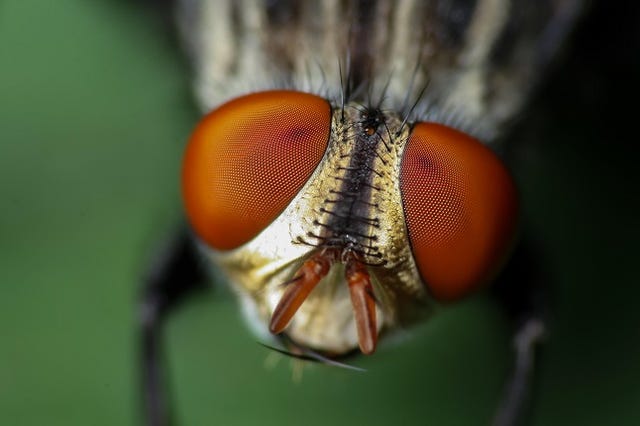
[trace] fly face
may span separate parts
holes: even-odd
[[[359,347],[363,353],[373,353],[379,336],[429,314],[438,302],[458,299],[490,280],[506,258],[514,236],[517,219],[516,191],[509,175],[496,156],[473,136],[490,143],[519,109],[535,79],[531,71],[540,69],[558,41],[544,35],[574,15],[578,2],[571,8],[549,5],[518,32],[511,2],[485,0],[472,3],[455,1],[425,2],[347,2],[345,11],[335,2],[310,2],[297,5],[287,2],[238,4],[231,2],[186,2],[185,15],[193,19],[186,32],[196,64],[198,94],[204,109],[214,108],[197,127],[186,150],[182,179],[187,216],[209,259],[226,273],[261,333],[285,333],[291,342],[332,356],[345,354]],[[341,70],[336,63],[348,56],[349,68],[342,85]],[[244,83],[262,90],[237,90]]]
[[[505,257],[515,230],[517,204],[514,186],[506,170],[492,152],[477,141],[453,129],[434,123],[409,124],[398,114],[352,103],[340,107],[314,95],[288,91],[268,91],[240,97],[211,112],[195,131],[186,152],[183,173],[183,190],[189,219],[199,237],[206,243],[209,258],[223,269],[258,320],[259,328],[276,333],[285,332],[294,343],[330,354],[343,354],[359,347],[363,353],[373,353],[379,334],[406,324],[419,313],[428,313],[435,300],[454,300],[487,281]]]

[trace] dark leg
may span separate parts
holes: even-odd
[[[178,231],[164,244],[154,258],[144,282],[139,306],[140,352],[141,373],[145,424],[152,426],[167,426],[172,423],[167,390],[166,367],[163,362],[163,322],[185,297],[197,291],[205,288],[205,274],[194,245],[184,227]]]
[[[539,254],[533,250],[530,241],[523,240],[516,249],[511,260],[499,278],[493,292],[500,302],[514,327],[513,341],[514,359],[511,373],[506,381],[502,396],[493,420],[493,426],[510,426],[527,424],[527,416],[531,403],[531,391],[535,378],[534,371],[540,344],[545,334],[543,272],[541,268]]]

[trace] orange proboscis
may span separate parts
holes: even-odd
[[[347,281],[349,286],[351,301],[354,312],[357,330],[359,346],[363,354],[370,354],[374,352],[376,347],[377,341],[376,304],[370,277],[365,265],[356,260],[351,260],[347,265],[346,275]]]
[[[331,264],[330,259],[321,255],[317,255],[305,261],[287,287],[272,315],[269,327],[270,331],[276,334],[282,332],[309,294],[318,283],[329,271]]]
[[[377,342],[376,303],[369,273],[363,263],[354,258],[347,258],[346,263],[346,280],[349,286],[350,296],[355,318],[359,347],[364,354],[374,353]],[[287,286],[272,315],[269,327],[271,332],[277,334],[282,332],[287,326],[297,311],[317,284],[327,275],[333,262],[333,257],[325,253],[316,255],[304,262]]]

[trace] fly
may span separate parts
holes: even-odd
[[[372,355],[379,339],[429,316],[443,304],[462,298],[491,281],[497,275],[514,247],[518,220],[517,190],[505,166],[493,152],[512,119],[517,115],[579,13],[581,2],[571,0],[533,5],[521,0],[292,2],[286,1],[184,1],[179,7],[182,34],[194,64],[196,97],[205,115],[188,142],[183,165],[182,184],[187,219],[201,255],[225,274],[242,302],[254,329],[266,340],[278,335],[285,349],[309,358],[332,360],[356,351]],[[495,424],[510,424],[515,421],[520,401],[511,394],[508,405],[499,411]],[[151,424],[162,424],[161,397],[154,388],[148,391]],[[535,317],[520,330],[531,346],[540,335],[540,320]],[[154,338],[156,318],[165,314],[152,304],[147,338]],[[149,295],[169,285],[170,272],[150,285]],[[513,383],[518,386],[525,382],[530,364],[514,374]],[[176,253],[197,257],[183,238]],[[155,342],[144,346],[152,359]],[[155,381],[157,372],[147,369],[148,380]]]

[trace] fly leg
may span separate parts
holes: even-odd
[[[536,377],[536,362],[545,333],[543,271],[539,262],[539,254],[533,250],[531,243],[523,239],[515,251],[511,260],[499,278],[494,288],[494,294],[504,308],[514,328],[512,343],[514,356],[510,374],[506,380],[500,401],[493,419],[492,426],[511,426],[527,424],[527,415],[530,411],[532,400],[531,390]]]
[[[144,279],[144,283],[140,296],[138,308],[139,334],[139,359],[141,371],[141,381],[143,396],[143,412],[145,424],[151,426],[167,426],[171,424],[171,416],[163,348],[163,326],[165,321],[185,297],[205,288],[205,272],[199,261],[197,250],[184,226],[169,238],[156,254]]]

